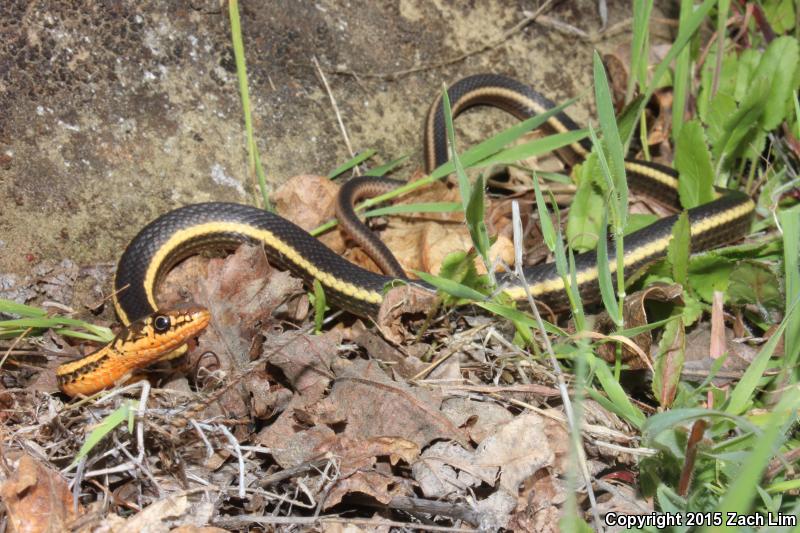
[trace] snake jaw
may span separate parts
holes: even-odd
[[[156,361],[164,359],[206,328],[210,320],[210,312],[203,308],[194,307],[154,313],[123,328],[111,342],[85,357],[59,366],[56,373],[60,389],[69,396],[89,395],[116,384],[137,369],[146,367]]]

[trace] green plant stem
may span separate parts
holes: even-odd
[[[233,48],[244,118],[247,141],[249,164],[249,172],[257,177],[264,208],[271,209],[267,191],[266,180],[255,139],[252,121],[246,65],[238,6],[238,0],[229,0],[229,13]]]

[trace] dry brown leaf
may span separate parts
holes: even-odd
[[[724,303],[724,292],[714,290],[713,297],[711,315],[711,340],[709,348],[709,354],[712,358],[716,359],[724,355],[725,351],[726,339],[725,316],[723,307]]]
[[[295,391],[306,399],[306,404],[320,399],[334,375],[330,367],[338,357],[338,346],[342,339],[342,333],[337,330],[330,330],[321,335],[314,335],[298,332],[283,332],[277,335],[268,335],[264,343],[264,351],[269,364],[278,367],[289,381]]]
[[[259,356],[262,350],[259,332],[278,320],[273,315],[281,310],[289,311],[285,303],[298,295],[303,295],[302,282],[287,272],[274,269],[268,263],[264,250],[259,246],[242,245],[234,253],[224,258],[190,258],[170,273],[167,280],[171,287],[165,299],[169,302],[169,293],[175,297],[177,287],[187,287],[193,302],[209,309],[212,315],[211,326],[200,336],[197,348],[190,352],[187,365],[199,379],[222,369],[230,375],[238,372],[249,360]],[[206,417],[223,413],[230,418],[245,418],[250,413],[246,398],[242,396],[240,388],[234,388],[224,393],[220,399],[206,409]],[[243,438],[246,426],[236,426],[236,436]]]
[[[685,360],[683,368],[683,377],[692,377],[696,381],[700,381],[709,375],[714,360],[710,355],[712,339],[711,324],[707,322],[702,322],[694,327],[686,336]],[[739,378],[750,365],[760,349],[745,343],[735,342],[733,331],[727,331],[725,335],[725,343],[723,352],[728,354],[720,371],[714,379],[714,383],[719,386]]]
[[[598,505],[597,509],[602,516],[608,513],[613,512],[619,515],[633,516],[640,515],[647,515],[653,512],[655,500],[652,498],[644,499],[636,487],[621,483],[606,482],[607,488],[607,497],[598,500]]]
[[[420,257],[420,242],[426,222],[418,220],[400,219],[392,218],[389,222],[386,229],[381,233],[381,238],[397,259],[405,271],[413,277],[413,271],[426,271],[424,266]]]
[[[409,379],[421,371],[427,366],[419,358],[407,355],[402,351],[389,343],[371,329],[367,329],[360,323],[352,329],[353,334],[352,339],[357,345],[364,349],[371,358],[378,361],[393,363],[392,370],[396,375],[402,378]]]
[[[443,404],[442,410],[458,427],[465,427],[472,441],[478,444],[488,436],[495,432],[499,425],[509,422],[514,417],[507,409],[493,402],[484,402],[455,397],[446,399]]]
[[[270,383],[270,373],[261,368],[257,368],[244,380],[243,385],[248,394],[251,399],[251,415],[255,418],[263,419],[272,417],[276,413],[284,411],[287,407],[293,396],[292,391],[284,387]]]
[[[349,475],[357,470],[371,468],[378,457],[388,457],[393,466],[401,460],[411,465],[420,454],[420,447],[415,443],[399,437],[381,437],[366,439],[353,439],[341,434],[335,438],[323,443],[317,448],[315,458],[327,453],[339,460],[339,470],[342,475]]]
[[[525,481],[519,496],[516,510],[508,527],[514,531],[558,531],[556,526],[560,518],[563,505],[567,498],[567,485],[562,478],[547,471],[543,470]]]
[[[476,455],[479,464],[486,467],[499,466],[501,470],[500,477],[500,486],[516,498],[520,483],[540,469],[552,465],[555,459],[555,455],[545,431],[545,422],[543,417],[533,413],[524,413],[498,428],[496,432],[485,439],[478,447]]]
[[[459,251],[467,251],[473,246],[468,229],[463,223],[453,223],[446,225],[431,222],[425,224],[418,243],[420,262],[420,270],[436,274],[440,271],[442,263],[449,254]]]
[[[315,405],[312,411],[318,423],[331,424],[345,424],[343,433],[349,437],[365,439],[375,437],[394,436],[413,441],[421,448],[437,439],[452,439],[467,447],[467,439],[463,432],[440,411],[441,398],[433,391],[392,381],[372,362],[356,360],[352,362],[338,361],[337,378],[334,382],[329,397]]]
[[[335,204],[339,189],[338,185],[325,176],[311,175],[298,175],[287,180],[273,193],[271,198],[275,204],[277,212],[307,231],[311,230],[330,220],[335,217]]]
[[[336,437],[335,432],[325,425],[315,426],[303,409],[322,398],[333,376],[330,366],[338,357],[337,346],[341,339],[339,331],[331,331],[319,336],[300,333],[274,335],[267,338],[264,347],[269,364],[280,369],[296,393],[292,396],[285,409],[273,423],[260,431],[255,440],[260,445],[269,447],[277,463],[285,468],[295,466],[317,456],[319,449]],[[287,393],[277,393],[285,401]],[[264,399],[266,404],[273,403],[268,399]]]
[[[318,425],[311,427],[305,427],[296,421],[294,409],[291,404],[289,408],[281,414],[275,422],[261,430],[254,440],[257,445],[268,447],[273,458],[282,468],[288,468],[296,466],[317,458],[317,450],[336,438],[336,433],[326,425]]]
[[[192,503],[185,494],[179,494],[156,501],[138,513],[128,518],[122,526],[114,529],[114,533],[139,533],[145,531],[151,533],[168,533],[171,528],[179,526],[192,527],[198,527],[205,526],[212,518],[214,511],[214,506],[209,502]]]
[[[677,284],[654,284],[646,289],[628,295],[625,299],[623,307],[623,312],[626,328],[633,328],[647,324],[647,316],[644,302],[648,300],[673,303],[682,305],[682,287]],[[628,364],[631,369],[646,369],[651,362],[642,360],[634,350],[623,344],[622,361]],[[594,330],[605,335],[613,333],[616,327],[606,311],[596,317]],[[653,341],[651,331],[645,331],[629,339],[645,354],[650,354]],[[614,362],[616,358],[617,343],[601,344],[598,350],[599,355],[608,362]]]
[[[660,89],[655,91],[651,100],[656,105],[650,106],[656,109],[655,116],[648,116],[649,129],[648,134],[648,145],[657,148],[657,151],[661,157],[671,161],[672,148],[670,141],[670,135],[672,123],[671,111],[673,102],[673,94],[671,89]]]
[[[517,533],[558,533],[560,530],[559,525],[562,514],[559,507],[553,506],[548,506],[544,508],[535,508],[531,505],[525,509],[513,515],[507,525],[508,529]]]
[[[339,503],[345,495],[356,492],[365,494],[384,504],[388,504],[393,497],[411,495],[411,490],[406,481],[399,477],[384,475],[375,471],[358,471],[349,476],[336,482],[325,500],[324,509],[329,509]]]
[[[603,63],[606,68],[612,96],[614,107],[617,113],[621,112],[625,102],[626,91],[628,80],[628,71],[627,66],[631,63],[626,61],[620,56],[615,53],[613,54],[603,54]]]
[[[212,324],[201,338],[197,353],[214,353],[221,368],[228,370],[237,368],[246,362],[251,351],[253,340],[263,325],[273,322],[272,313],[293,296],[302,293],[302,282],[288,273],[274,269],[270,266],[262,247],[245,245],[239,247],[235,253],[225,258],[216,258],[206,261],[201,258],[190,258],[171,272],[165,283],[168,287],[159,301],[170,307],[177,305],[175,298],[180,298],[179,293],[188,292],[193,303],[207,307],[212,313]]]
[[[497,490],[484,499],[480,500],[475,503],[474,507],[481,517],[481,529],[487,531],[496,531],[506,527],[517,503],[517,497],[502,490]]]
[[[67,524],[76,519],[83,511],[83,507],[79,505],[77,514],[73,506],[73,498],[66,480],[56,472],[47,468],[29,455],[21,455],[15,471],[0,485],[0,494],[6,510],[10,530],[14,533],[60,532],[68,530]]]
[[[436,442],[424,451],[420,459],[413,464],[412,469],[413,477],[426,497],[439,499],[453,497],[459,498],[463,491],[469,488],[478,486],[484,483],[494,486],[499,468],[495,466],[486,467],[478,464],[475,452],[452,442]]]
[[[432,292],[413,285],[404,285],[393,288],[386,293],[378,314],[377,323],[379,329],[386,339],[399,345],[408,339],[414,337],[405,328],[402,321],[404,315],[427,315],[438,303],[438,297]]]

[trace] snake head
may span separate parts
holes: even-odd
[[[204,308],[192,307],[166,311],[159,311],[132,323],[121,330],[111,342],[92,353],[75,361],[60,365],[56,371],[57,380],[62,391],[71,396],[82,395],[89,395],[127,380],[135,369],[143,368],[159,360],[165,360],[184,353],[183,345],[207,326],[210,319],[210,312]]]
[[[174,350],[182,345],[205,329],[210,319],[210,314],[207,309],[199,307],[191,307],[165,311],[159,311],[132,323],[120,331],[112,344],[113,349],[121,353],[128,353],[151,354],[145,358],[156,357],[156,353],[165,354]]]

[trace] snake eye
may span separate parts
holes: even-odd
[[[154,318],[153,325],[155,330],[160,333],[163,333],[169,330],[171,324],[170,317],[163,315],[159,315]]]

